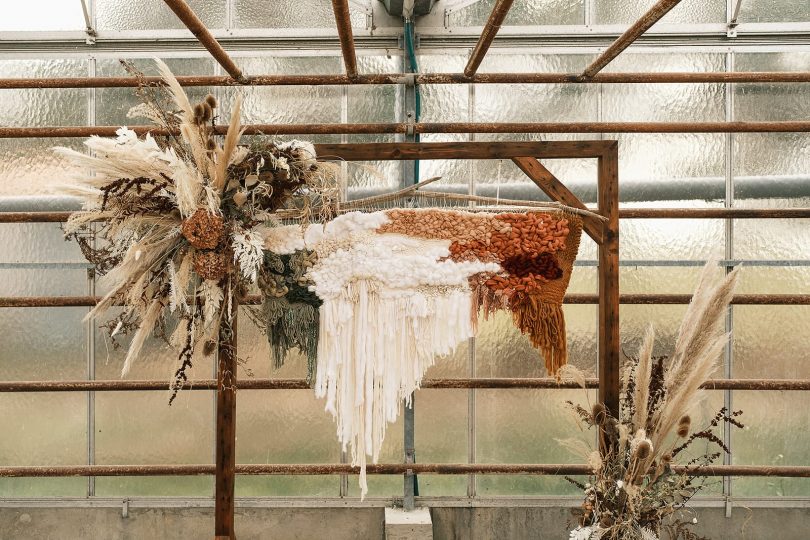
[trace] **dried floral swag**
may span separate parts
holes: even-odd
[[[696,290],[680,327],[672,357],[652,356],[655,336],[652,325],[647,331],[637,355],[628,359],[623,378],[620,419],[612,417],[600,402],[588,408],[568,402],[582,424],[597,431],[600,451],[591,448],[579,438],[558,441],[587,461],[592,470],[587,484],[568,479],[584,491],[584,500],[578,512],[579,526],[570,532],[570,538],[578,540],[657,540],[664,531],[672,539],[697,540],[701,538],[691,530],[692,520],[684,521],[677,512],[699,492],[707,478],[701,471],[730,450],[716,433],[725,423],[742,428],[738,417],[743,413],[722,408],[703,427],[696,427],[692,419],[695,409],[704,397],[700,387],[712,374],[728,341],[724,326],[726,313],[737,278],[737,269],[716,282],[711,278],[717,267],[717,261],[709,261],[702,273]],[[684,466],[676,471],[674,465]]]

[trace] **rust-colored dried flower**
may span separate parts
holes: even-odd
[[[218,280],[225,276],[229,267],[229,259],[226,254],[213,251],[197,251],[194,255],[193,263],[195,272],[203,279],[208,280]]]
[[[182,222],[181,231],[183,235],[194,248],[201,249],[212,249],[216,247],[224,237],[224,226],[222,217],[209,213],[207,210],[200,208],[192,215]]]

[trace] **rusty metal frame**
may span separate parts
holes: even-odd
[[[463,71],[464,75],[468,77],[474,76],[476,72],[488,51],[491,44],[497,34],[513,3],[513,0],[497,0],[477,42]]]

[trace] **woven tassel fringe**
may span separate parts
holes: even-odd
[[[528,336],[532,345],[539,350],[545,361],[546,369],[550,375],[555,375],[560,368],[567,363],[567,346],[564,314],[561,306],[552,303],[544,302],[531,295],[515,301],[510,307],[515,325],[520,329],[522,333]]]

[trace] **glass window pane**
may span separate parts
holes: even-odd
[[[738,20],[740,23],[754,22],[803,22],[810,21],[810,4],[804,0],[744,0],[741,5]]]
[[[584,24],[584,0],[526,0],[515,2],[508,14],[503,24],[509,26],[573,25],[578,24]],[[495,0],[483,0],[458,9],[449,9],[449,27],[471,27],[483,26],[488,19],[495,5]]]
[[[416,461],[427,463],[468,463],[468,421],[467,417],[468,405],[468,390],[423,389],[415,393],[415,433]],[[467,492],[468,477],[464,475],[444,475],[426,474],[418,476],[419,494],[425,496],[453,495],[464,496]]]
[[[273,0],[271,9],[266,1],[260,0],[234,0],[234,24],[236,28],[335,28],[335,17],[330,3],[319,0]],[[353,28],[366,28],[366,15],[364,10],[350,3],[349,8],[351,23]]]
[[[661,24],[699,23],[726,22],[726,0],[684,0],[660,20]],[[651,8],[658,0],[593,0],[594,20],[596,24],[632,24]]]
[[[66,2],[62,0],[30,0],[28,1],[15,3],[10,9],[6,9],[0,21],[0,31],[83,31],[86,26],[80,2]]]
[[[150,30],[181,29],[186,27],[168,6],[161,0],[95,0],[97,28],[101,30]],[[208,28],[225,28],[226,0],[187,0],[189,6]]]
[[[0,162],[0,196],[15,196],[48,193],[51,186],[64,180],[65,169],[69,168],[68,161],[51,151],[54,146],[65,146],[81,151],[83,147],[79,139],[27,138],[23,139],[0,139],[0,154],[3,158]],[[13,127],[86,125],[88,116],[88,89],[0,89],[0,97],[4,105],[0,114],[0,125]],[[33,77],[38,78],[87,77],[87,63],[83,60],[49,60],[27,59],[25,60],[0,60],[0,77]]]

